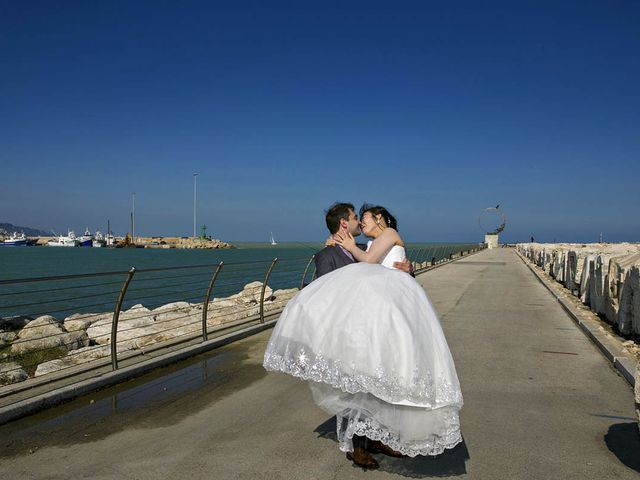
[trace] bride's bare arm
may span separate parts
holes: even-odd
[[[380,234],[372,243],[367,253],[356,246],[354,237],[347,232],[336,234],[336,242],[351,253],[358,262],[375,263],[380,263],[381,261],[394,245],[402,245],[402,242],[397,232],[391,228],[386,228]]]

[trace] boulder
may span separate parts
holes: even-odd
[[[255,281],[245,285],[242,291],[227,298],[235,300],[239,303],[244,304],[252,304],[260,302],[261,294],[263,283],[258,281]],[[264,299],[269,299],[272,295],[272,289],[268,286],[266,286]]]
[[[580,285],[579,290],[580,299],[582,303],[586,305],[590,305],[590,297],[592,276],[594,271],[594,263],[596,256],[592,254],[587,254],[584,258],[582,263]]]
[[[640,261],[632,266],[626,273],[620,294],[619,306],[617,322],[619,331],[624,334],[640,336]]]
[[[606,279],[605,302],[605,313],[607,321],[612,324],[619,326],[618,315],[620,304],[620,296],[622,292],[624,281],[630,268],[639,263],[640,263],[640,254],[635,254],[625,255],[612,258],[609,263],[609,267]]]
[[[590,274],[591,278],[589,285],[589,303],[591,310],[598,314],[604,314],[606,309],[605,309],[607,294],[607,277],[609,262],[612,255],[600,254],[595,259],[591,267],[594,271]]]
[[[45,315],[35,319],[30,322],[22,329],[18,332],[18,337],[11,346],[11,354],[18,355],[39,350],[44,350],[59,347],[64,349],[65,340],[64,337],[65,331],[58,321],[53,317],[49,315]]]
[[[0,363],[0,386],[2,386],[16,383],[21,382],[27,379],[28,375],[24,369],[16,362],[10,362],[6,363]]]
[[[29,339],[45,337],[46,336],[59,334],[65,332],[60,322],[51,315],[43,315],[31,321],[20,330],[18,334],[18,338],[23,339]]]
[[[82,330],[86,330],[90,325],[100,320],[109,319],[113,318],[113,312],[105,312],[103,313],[77,313],[65,318],[63,325],[65,330],[69,332]]]
[[[3,347],[10,344],[11,343],[17,338],[17,333],[12,331],[8,332],[0,331],[0,347]]]
[[[188,334],[192,334],[201,330],[201,305],[192,306],[189,302],[174,302],[159,307],[152,311],[141,305],[136,305],[121,313],[119,318],[117,336],[118,348],[137,349],[156,343],[173,339]],[[87,330],[88,336],[96,343],[102,345],[109,345],[111,337],[112,318],[106,318],[92,324]]]
[[[209,326],[213,326],[225,323],[242,320],[250,317],[259,315],[260,308],[259,303],[246,301],[246,297],[244,302],[240,301],[239,293],[230,297],[224,298],[216,298],[210,302],[207,312],[207,322]],[[265,309],[268,303],[269,302],[265,302]]]
[[[178,305],[172,310],[166,310],[156,316],[154,328],[149,331],[149,335],[134,344],[138,348],[151,344],[168,340],[182,336],[201,332],[202,328],[202,311],[200,306],[193,306],[185,302],[176,302],[184,305]]]
[[[155,314],[150,310],[142,305],[138,304],[125,311],[121,311],[118,322],[118,342],[130,340],[141,335],[140,330],[152,326],[155,321]],[[88,337],[97,344],[106,345],[110,343],[111,332],[113,317],[112,314],[92,323],[87,330]]]
[[[154,309],[153,312],[156,313],[162,313],[168,311],[182,310],[189,309],[193,306],[189,302],[179,301],[163,305]]]
[[[202,315],[201,310],[187,302],[174,302],[159,307],[153,310],[155,317],[155,323],[176,322],[183,320],[183,323],[190,323],[194,321],[194,316],[201,318]]]
[[[109,357],[111,353],[109,346],[93,346],[89,347],[85,347],[69,352],[66,356],[39,364],[35,372],[34,377],[76,366],[102,358]],[[118,345],[118,354],[127,351],[127,349]]]
[[[11,353],[14,355],[20,355],[32,352],[48,350],[54,348],[58,348],[64,351],[68,351],[84,347],[89,345],[89,339],[85,331],[77,331],[73,332],[64,332],[47,337],[28,339],[19,339],[13,342],[11,346]]]

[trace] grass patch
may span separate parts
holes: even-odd
[[[67,349],[63,347],[52,347],[46,349],[24,353],[19,355],[11,355],[9,359],[18,362],[31,378],[34,375],[38,365],[45,362],[63,357],[67,354]]]

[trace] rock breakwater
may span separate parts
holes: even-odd
[[[22,381],[108,357],[111,353],[111,335],[113,311],[92,313],[76,313],[60,320],[50,315],[43,315],[36,318],[24,317],[0,318],[0,386]],[[117,353],[142,352],[147,348],[181,338],[191,338],[202,333],[203,303],[193,303],[178,301],[150,309],[139,303],[120,312],[117,335]],[[257,318],[260,311],[261,282],[252,282],[245,285],[241,291],[228,297],[215,298],[208,304],[206,322],[208,330],[224,324]],[[270,314],[282,310],[288,301],[298,292],[297,288],[273,290],[266,285],[265,290],[264,312]]]
[[[530,261],[563,285],[584,304],[615,328],[622,335],[636,341],[640,340],[640,244],[632,243],[608,244],[571,244],[565,243],[557,244],[525,243],[516,245],[519,252]]]

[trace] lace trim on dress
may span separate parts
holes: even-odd
[[[414,442],[403,442],[398,434],[390,431],[372,418],[367,418],[356,420],[349,418],[344,428],[342,419],[346,417],[337,416],[337,433],[341,450],[345,452],[352,451],[353,447],[352,439],[354,435],[364,436],[372,440],[377,440],[397,451],[410,457],[421,455],[435,456],[443,453],[445,449],[451,449],[463,440],[460,431],[459,417],[456,412],[451,412],[446,421],[447,430],[426,440]]]
[[[283,355],[272,352],[274,344],[270,343],[265,353],[263,366],[266,370],[283,372],[304,380],[325,383],[346,392],[353,394],[361,392],[370,393],[379,398],[390,403],[407,400],[427,408],[437,408],[450,405],[461,408],[463,404],[463,399],[458,383],[454,384],[447,380],[443,374],[435,381],[430,371],[425,372],[416,369],[408,386],[393,372],[387,372],[380,366],[375,371],[375,376],[368,375],[355,372],[353,367],[348,370],[353,373],[348,373],[339,360],[327,360],[320,354],[309,353],[303,346],[295,349],[296,354],[292,354],[288,344]]]

